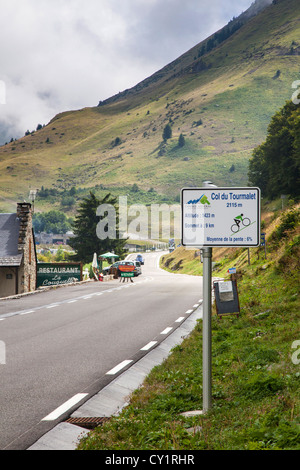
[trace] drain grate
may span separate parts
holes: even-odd
[[[102,425],[102,424],[110,419],[111,418],[103,417],[83,417],[79,418],[70,418],[65,422],[72,424],[89,429],[93,429],[98,426]]]

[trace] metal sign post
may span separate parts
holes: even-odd
[[[212,343],[211,326],[212,284],[211,286],[212,278],[212,248],[202,248],[203,264],[203,413],[207,412],[211,408],[212,400],[212,376],[211,355]]]

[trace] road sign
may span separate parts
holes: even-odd
[[[134,272],[121,272],[121,277],[128,278],[134,277]]]
[[[236,267],[231,267],[233,268],[229,268],[228,271],[229,274],[236,274]]]
[[[223,246],[242,247],[260,246],[260,192],[259,188],[248,187],[246,188],[218,188],[220,187],[206,188],[194,188],[182,189],[181,195],[182,225],[182,246],[205,247]]]

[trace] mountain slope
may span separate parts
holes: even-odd
[[[178,196],[181,187],[201,184],[203,180],[210,179],[219,185],[231,186],[247,184],[248,161],[253,148],[264,140],[271,116],[293,95],[292,83],[299,78],[300,30],[300,5],[298,0],[276,0],[276,2],[248,20],[225,39],[220,41],[222,30],[196,46],[179,58],[135,87],[99,104],[99,106],[60,114],[42,129],[0,148],[0,209],[4,210],[17,199],[27,197],[29,188],[51,187],[60,188],[80,187],[91,188],[100,187],[114,191],[128,190],[134,183],[146,190],[153,188],[159,193],[173,197]],[[168,122],[172,127],[172,138],[163,143],[162,133]],[[185,138],[185,145],[181,148],[177,141],[181,133]]]

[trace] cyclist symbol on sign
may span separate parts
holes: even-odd
[[[246,217],[243,217],[243,214],[240,214],[240,215],[234,218],[235,225],[234,223],[231,227],[232,232],[235,233],[239,231],[240,229],[240,225],[242,222],[242,225],[246,227],[246,226],[250,225],[250,219]]]

